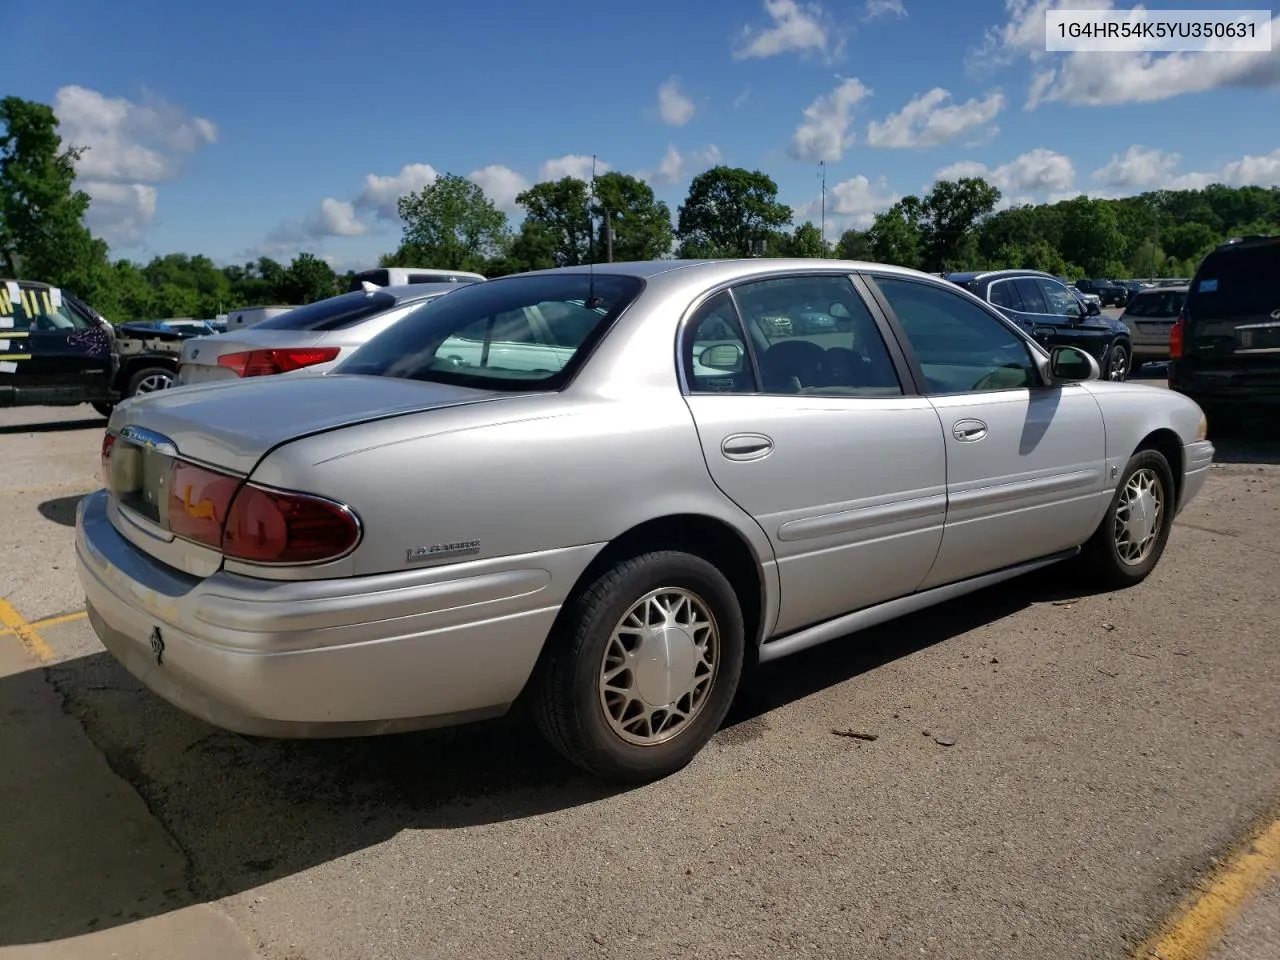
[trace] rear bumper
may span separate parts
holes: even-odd
[[[1265,370],[1233,368],[1214,369],[1191,366],[1184,360],[1169,363],[1169,387],[1191,398],[1203,407],[1223,409],[1272,408],[1280,405],[1280,367]]]
[[[569,588],[597,550],[592,546],[383,575],[322,581],[263,581],[221,572],[201,580],[160,564],[121,536],[108,520],[106,493],[101,491],[85,498],[78,507],[76,541],[78,574],[86,595],[90,622],[106,647],[140,682],[179,708],[214,725],[246,734],[279,737],[322,737],[385,733],[462,722],[503,713],[522,691]],[[150,641],[158,630],[163,647],[158,658]]]

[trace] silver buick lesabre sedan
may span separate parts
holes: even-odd
[[[848,636],[865,627],[1068,558],[1110,589],[1140,583],[1160,560],[1175,514],[1202,489],[1214,455],[1201,409],[1180,394],[1139,384],[1100,381],[1094,359],[1070,346],[1046,352],[987,304],[944,280],[906,269],[857,262],[759,259],[617,263],[523,274],[462,288],[408,315],[323,377],[272,377],[151,394],[116,409],[101,446],[105,489],[83,499],[77,515],[78,568],[93,625],[106,647],[151,690],[211,724],[254,735],[311,737],[390,732],[498,715],[524,697],[544,734],[569,759],[601,777],[636,782],[668,775],[690,761],[723,721],[745,666]]]

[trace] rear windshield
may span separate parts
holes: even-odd
[[[1126,308],[1126,314],[1138,317],[1169,318],[1175,317],[1180,313],[1186,295],[1185,291],[1174,289],[1144,291],[1135,295]]]
[[[616,318],[637,297],[643,285],[638,278],[613,275],[551,274],[517,277],[468,285],[412,313],[362,347],[332,372],[336,373],[396,377],[495,389],[560,389]]]
[[[1218,251],[1208,255],[1197,272],[1188,295],[1188,310],[1195,319],[1221,319],[1242,318],[1270,313],[1280,308],[1280,241],[1269,244]]]
[[[378,292],[370,294],[358,292],[339,295],[288,311],[253,325],[255,329],[327,331],[346,328],[383,313],[397,305],[397,299],[390,294]]]

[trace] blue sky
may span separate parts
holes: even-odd
[[[171,251],[208,254],[223,263],[312,249],[341,267],[366,266],[398,242],[393,200],[444,171],[472,176],[518,219],[513,193],[546,175],[584,174],[594,152],[604,168],[644,175],[675,212],[692,175],[716,162],[766,170],[801,218],[818,219],[818,160],[826,160],[828,235],[867,222],[901,194],[922,192],[937,176],[982,173],[1000,185],[1007,200],[1053,200],[1083,192],[1109,196],[1210,182],[1280,184],[1280,48],[1266,54],[1044,54],[1043,14],[1047,6],[1108,7],[1108,0],[851,0],[653,0],[641,3],[436,3],[308,1],[104,4],[97,0],[6,0],[0,13],[0,34],[57,40],[7,43],[7,92],[56,105],[67,138],[91,146],[78,171],[94,201],[88,219],[119,255],[140,260]],[[1161,7],[1216,7],[1166,2]]]

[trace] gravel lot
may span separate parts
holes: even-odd
[[[1179,518],[1162,564],[1145,585],[1119,594],[1085,595],[1056,568],[775,664],[754,680],[726,727],[687,771],[642,789],[614,792],[577,775],[545,749],[518,715],[481,727],[360,741],[254,742],[187,718],[144,691],[108,658],[83,619],[72,554],[74,503],[95,486],[101,421],[85,408],[0,411],[0,596],[29,623],[71,617],[0,637],[0,956],[256,956],[281,960],[340,958],[723,957],[1122,957],[1163,920],[1207,868],[1255,824],[1280,814],[1280,631],[1280,442],[1223,442],[1221,462],[1200,498]],[[1274,893],[1236,936],[1243,951],[1276,926]],[[848,727],[877,737],[867,742],[832,734]]]

